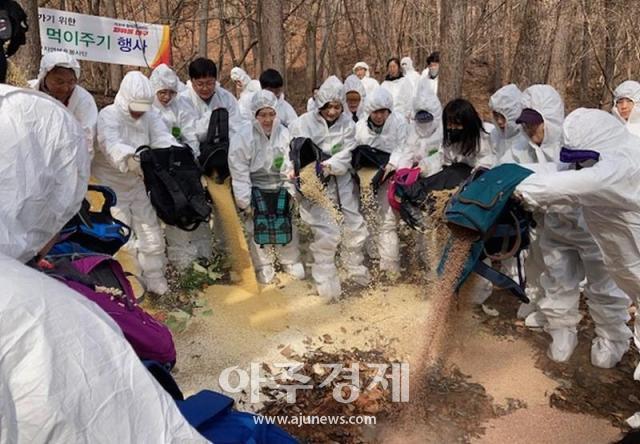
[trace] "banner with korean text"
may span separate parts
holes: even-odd
[[[75,13],[39,7],[39,26],[43,53],[55,51],[64,51],[80,59],[115,64],[149,67],[153,68],[162,63],[170,64],[171,51],[169,26],[144,23]]]

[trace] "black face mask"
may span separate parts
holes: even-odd
[[[463,138],[464,130],[462,129],[447,129],[448,138],[451,144],[452,143],[457,143],[461,142]]]

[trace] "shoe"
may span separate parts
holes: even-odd
[[[597,337],[592,340],[591,355],[591,361],[594,366],[601,368],[613,368],[618,364],[628,349],[630,344],[628,340],[618,341],[612,341],[601,337]]]
[[[538,308],[536,310],[527,315],[525,319],[525,326],[532,329],[539,328],[543,328],[547,323],[545,315]]]
[[[272,282],[275,276],[275,271],[272,265],[268,265],[260,269],[256,270],[256,277],[260,284],[266,285]]]
[[[547,331],[552,338],[552,342],[549,347],[547,354],[549,358],[556,362],[560,362],[560,363],[568,361],[573,353],[578,343],[576,327],[566,327],[564,328],[550,329]]]
[[[341,294],[341,286],[340,282],[337,278],[335,279],[326,281],[322,283],[316,283],[316,288],[319,295],[329,301],[337,300]]]
[[[146,279],[145,283],[146,285],[146,290],[149,292],[154,293],[161,296],[167,293],[169,289],[168,284],[165,277],[158,278]]]
[[[361,265],[362,266],[354,267],[348,270],[348,280],[362,287],[365,287],[369,285],[371,281],[371,276],[367,268]]]
[[[526,319],[528,315],[536,311],[537,309],[537,305],[533,303],[521,303],[518,308],[517,313],[517,318],[520,319]]]
[[[292,277],[297,280],[304,280],[306,276],[304,267],[302,263],[296,263],[292,264],[287,264],[282,267],[284,272]]]

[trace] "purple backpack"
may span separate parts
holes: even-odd
[[[54,261],[55,269],[48,273],[65,283],[69,287],[75,290],[97,304],[118,324],[126,338],[140,358],[144,360],[152,360],[172,366],[176,360],[176,353],[172,335],[168,327],[156,320],[139,306],[135,298],[133,289],[120,264],[109,256],[95,254],[69,260]]]

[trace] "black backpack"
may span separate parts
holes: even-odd
[[[187,146],[174,146],[167,148],[152,148],[148,146],[140,146],[136,152],[139,156],[142,170],[144,174],[144,183],[151,202],[161,220],[167,224],[176,226],[186,231],[194,231],[201,223],[209,221],[211,207],[207,197],[207,193],[201,182],[202,171],[196,162],[191,149]]]
[[[230,175],[228,164],[228,154],[230,141],[229,134],[229,114],[226,108],[219,108],[212,111],[209,123],[206,139],[200,145],[200,151],[199,162],[205,175],[212,177],[214,173],[218,182],[221,183]]]
[[[11,56],[18,50],[18,48],[26,43],[26,33],[28,29],[27,20],[27,16],[23,8],[17,2],[10,0],[0,1],[0,42],[10,41],[6,51],[7,58]]]

